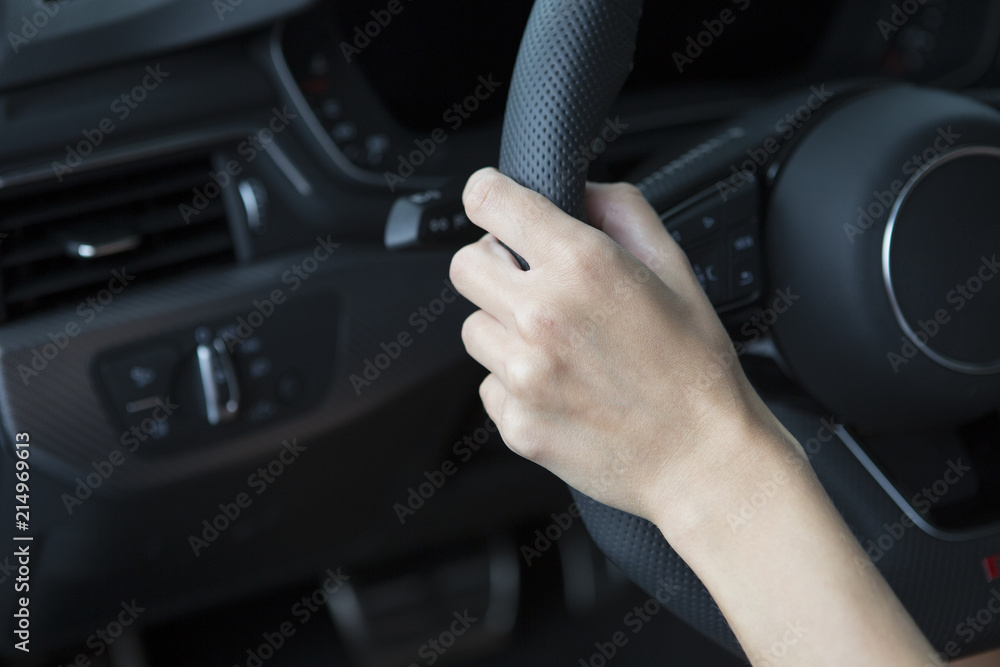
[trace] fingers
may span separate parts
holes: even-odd
[[[463,195],[467,215],[476,225],[489,232],[527,260],[532,268],[544,262],[550,249],[556,244],[564,243],[574,235],[588,229],[586,225],[565,214],[545,197],[524,187],[492,168],[487,168],[474,173],[467,182]]]
[[[494,317],[487,312],[480,310],[469,316],[463,324],[462,333],[462,340],[470,356],[492,373],[499,373],[504,368],[504,359],[510,359],[514,352],[512,348],[512,340],[507,328]]]
[[[484,380],[481,384],[479,390],[481,400],[488,415],[501,431],[502,437],[502,420],[504,404],[506,397],[506,390],[497,376],[491,373]]]
[[[588,183],[585,201],[589,219],[592,225],[601,230],[658,275],[665,283],[676,289],[693,278],[686,256],[666,230],[658,215],[636,187],[628,184],[602,184]]]
[[[514,295],[511,289],[498,289],[498,286],[510,286],[520,284],[524,276],[513,256],[489,233],[478,241],[460,249],[452,258],[449,274],[453,284],[460,293],[480,308],[490,313],[506,325],[510,325],[513,320]]]

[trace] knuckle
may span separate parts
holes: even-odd
[[[538,429],[531,424],[527,418],[521,416],[508,419],[505,425],[504,439],[510,449],[519,455],[530,460],[536,460],[542,455],[544,447],[539,435]]]
[[[527,358],[520,356],[509,361],[506,365],[506,383],[510,393],[520,398],[532,398],[535,394],[540,379],[537,372],[537,367]]]
[[[567,260],[570,264],[570,268],[578,283],[579,294],[589,300],[597,297],[602,289],[618,272],[621,259],[620,252],[614,244],[596,235],[588,235],[577,243]]]
[[[465,288],[471,284],[470,277],[473,273],[473,268],[478,260],[477,256],[481,251],[482,245],[480,241],[461,247],[452,257],[449,267],[449,277],[454,286],[459,292],[464,294]]]
[[[551,350],[537,356],[535,363],[537,376],[540,380],[535,385],[538,392],[538,399],[551,403],[555,394],[548,390],[554,383],[558,383],[565,375],[567,365],[564,361],[562,356],[555,351]]]
[[[482,311],[477,311],[464,320],[461,330],[461,338],[467,349],[470,345],[470,343],[475,337],[475,331],[477,326],[478,314]]]
[[[499,208],[506,195],[505,189],[505,182],[498,172],[489,172],[481,175],[472,182],[463,193],[463,201],[468,217],[474,221]]]
[[[590,269],[602,269],[614,263],[618,259],[615,245],[609,242],[604,238],[596,234],[586,234],[580,241],[576,250],[577,261],[581,263],[581,268]]]
[[[630,183],[624,182],[620,182],[612,185],[609,190],[609,195],[615,199],[619,200],[625,203],[633,203],[636,201],[646,202],[646,199],[638,187]]]
[[[554,338],[558,327],[554,315],[546,308],[538,304],[531,304],[515,311],[515,321],[519,334],[527,343],[535,345],[545,345]]]
[[[465,272],[470,259],[469,255],[471,246],[464,246],[455,253],[451,260],[449,268],[449,277],[453,284],[460,290],[465,276]]]
[[[547,410],[562,404],[559,392],[555,390],[555,385],[563,375],[563,363],[558,355],[544,352],[540,353],[522,355],[508,361],[505,368],[505,385],[509,393],[522,404],[536,410]]]

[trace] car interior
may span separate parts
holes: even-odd
[[[639,0],[131,0],[3,0],[0,78],[0,491],[11,512],[0,534],[0,663],[18,667],[549,665],[738,666],[749,662],[710,594],[651,523],[594,501],[508,449],[477,394],[486,372],[466,354],[459,332],[474,308],[448,280],[453,253],[484,234],[465,214],[460,195],[470,173],[492,165],[582,220],[585,181],[636,183],[681,248],[734,343],[735,357],[769,408],[796,438],[851,531],[937,651],[926,664],[990,664],[1000,632],[1000,278],[1000,0],[722,0],[643,3]],[[768,503],[764,488],[732,511],[734,531]]]

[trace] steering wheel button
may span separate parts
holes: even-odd
[[[753,233],[741,233],[743,232],[733,235],[731,246],[734,253],[743,253],[754,250],[757,246],[756,238]]]
[[[725,298],[725,273],[723,259],[724,254],[723,249],[715,245],[709,245],[690,253],[689,258],[695,274],[699,282],[713,304],[720,304]]]
[[[755,295],[761,288],[761,277],[760,262],[755,255],[748,253],[740,257],[735,257],[731,265],[730,301],[742,300]]]
[[[726,234],[737,225],[741,225],[752,233],[754,229],[745,223],[756,223],[758,214],[759,196],[755,181],[749,181],[733,192],[727,192],[724,196],[714,188],[704,191],[663,214],[661,217],[675,241],[683,247],[711,238],[718,234]],[[740,239],[743,245],[751,242],[756,246],[756,237]]]
[[[718,217],[709,214],[712,210],[702,207],[698,208],[667,221],[667,228],[676,242],[683,247],[687,247],[712,236],[721,227]]]

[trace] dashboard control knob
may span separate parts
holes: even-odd
[[[200,343],[196,350],[197,369],[203,396],[206,419],[210,425],[214,426],[230,422],[238,416],[240,407],[240,389],[234,363],[224,341],[220,338],[215,338],[209,343]]]

